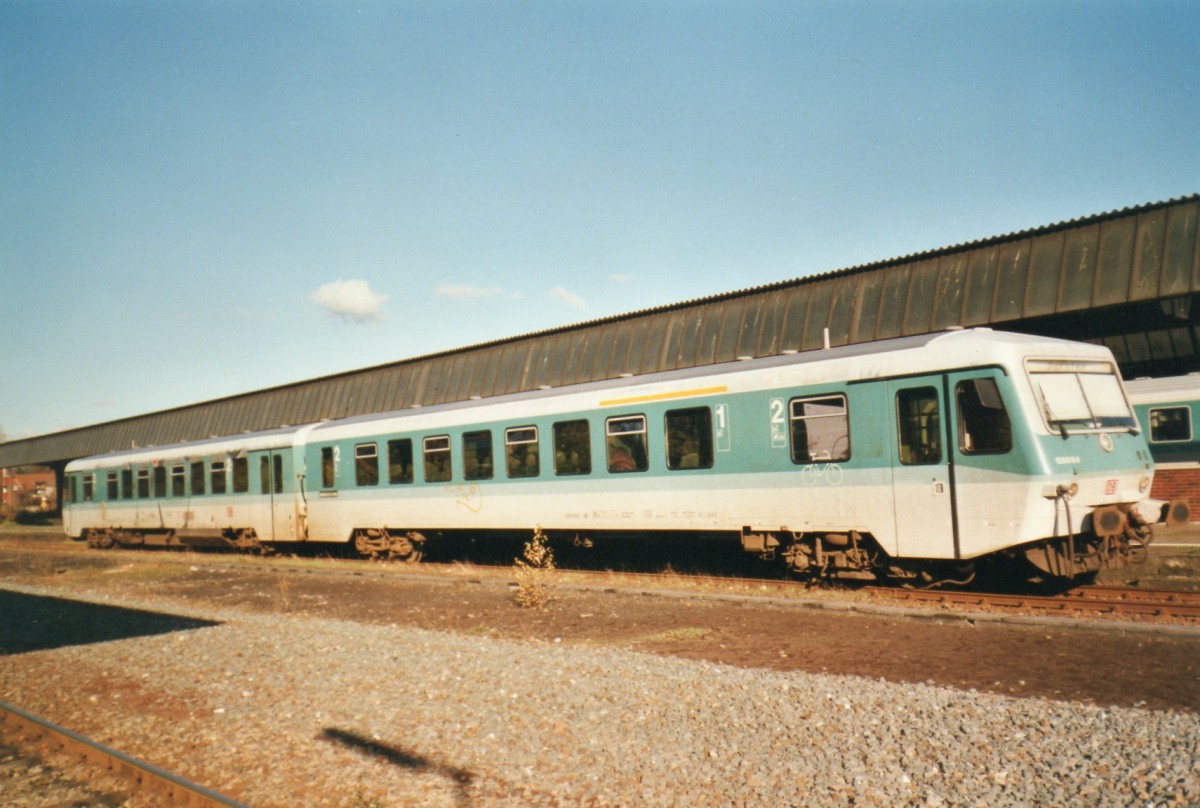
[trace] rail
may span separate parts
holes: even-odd
[[[89,764],[103,768],[117,775],[133,781],[137,789],[150,790],[162,795],[170,805],[200,808],[248,808],[244,804],[231,799],[85,737],[25,711],[0,699],[0,730],[28,733]]]
[[[1151,617],[1195,619],[1200,618],[1200,593],[1163,590],[1141,590],[1123,587],[1079,587],[1061,595],[1046,596],[937,590],[913,590],[867,587],[866,591],[895,599],[1054,613],[1093,613],[1119,615],[1139,615]]]

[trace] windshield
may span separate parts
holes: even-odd
[[[1040,361],[1029,364],[1030,375],[1041,402],[1044,416],[1051,427],[1064,432],[1099,429],[1136,430],[1136,421],[1125,397],[1114,369],[1110,364],[1102,362]]]

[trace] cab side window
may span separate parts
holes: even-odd
[[[996,454],[1009,452],[1012,447],[1012,432],[1011,423],[995,380],[990,378],[979,378],[961,381],[956,386],[956,399],[958,410],[959,449],[965,454]]]

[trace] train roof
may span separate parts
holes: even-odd
[[[124,450],[92,456],[73,461],[65,469],[70,472],[127,464],[152,462],[164,457],[177,458],[191,456],[202,456],[221,451],[235,442],[239,451],[253,451],[291,446],[297,433],[314,425],[310,425],[287,426],[229,436],[216,436],[183,443],[144,447],[134,447]]]
[[[1141,378],[1126,381],[1126,391],[1133,404],[1151,404],[1165,402],[1191,401],[1200,400],[1200,372],[1181,376],[1150,378]]]
[[[77,460],[69,464],[66,470],[74,472],[96,468],[223,453],[236,453],[292,446],[301,430],[355,433],[363,424],[402,419],[419,419],[486,406],[543,401],[569,395],[587,395],[605,391],[665,384],[791,367],[815,366],[833,362],[846,363],[837,378],[849,380],[932,372],[940,369],[1012,362],[1029,355],[1111,357],[1106,347],[1052,338],[979,328],[959,329],[797,353],[785,354],[592,382],[379,413],[367,414],[316,423],[210,438],[177,444],[133,448]],[[899,358],[908,351],[914,358]]]
[[[1101,346],[1053,338],[976,328],[951,330],[818,350],[756,358],[746,358],[737,361],[578,384],[387,412],[362,415],[323,422],[314,428],[319,431],[353,429],[358,425],[392,419],[409,419],[517,402],[533,402],[570,395],[583,395],[606,391],[715,378],[734,374],[836,362],[847,364],[839,381],[931,372],[939,368],[964,367],[998,363],[1030,355],[1104,357],[1111,359],[1111,352]],[[920,358],[906,361],[898,357],[905,352],[915,352]],[[936,345],[936,352],[921,350]]]

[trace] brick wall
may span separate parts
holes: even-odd
[[[1150,495],[1154,499],[1166,500],[1179,499],[1187,499],[1194,508],[1200,506],[1200,465],[1194,468],[1170,469],[1157,469]]]

